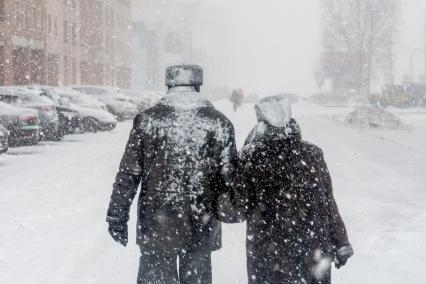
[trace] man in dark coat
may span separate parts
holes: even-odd
[[[256,105],[256,109],[259,122],[247,139],[246,144],[240,154],[240,166],[237,174],[235,198],[236,206],[240,208],[241,219],[247,219],[247,235],[246,246],[249,283],[270,284],[308,283],[326,284],[331,282],[330,273],[330,265],[333,260],[337,267],[344,265],[353,252],[348,240],[346,230],[333,196],[330,176],[321,149],[314,145],[302,140],[299,126],[291,117],[291,107],[280,96],[265,98]]]
[[[168,67],[166,85],[170,88],[165,97],[155,106],[140,114],[135,118],[128,143],[115,181],[107,216],[111,236],[118,242],[125,246],[127,242],[127,223],[129,219],[129,210],[139,185],[141,185],[138,206],[137,242],[141,249],[140,268],[137,283],[211,283],[211,252],[221,248],[221,220],[227,217],[220,213],[218,203],[222,195],[226,195],[234,170],[237,157],[233,125],[225,116],[215,109],[211,103],[202,98],[199,92],[203,79],[202,69],[198,66],[183,65]],[[176,265],[179,258],[179,271]]]

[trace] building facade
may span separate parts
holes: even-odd
[[[0,0],[0,83],[7,84],[24,84],[29,83],[31,79],[35,82],[41,82],[46,75],[46,67],[44,63],[45,47],[45,23],[44,21],[46,13],[45,5],[43,0]]]
[[[126,88],[130,87],[131,79],[131,61],[130,0],[0,0],[0,85],[38,84],[63,85],[84,84],[116,86]]]
[[[194,15],[201,4],[201,0],[166,0],[162,1],[152,0],[136,0],[137,4],[141,6],[140,13],[135,17],[144,21],[133,22],[135,58],[133,68],[133,86],[137,88],[151,90],[162,90],[164,87],[165,71],[166,67],[175,64],[190,63],[194,63],[193,44],[193,33]]]

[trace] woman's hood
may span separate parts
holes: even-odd
[[[292,116],[292,111],[291,106],[283,97],[279,96],[269,96],[259,101],[255,106],[256,113],[258,118],[259,122],[266,122],[271,125],[278,128],[283,128],[287,126],[291,120]]]
[[[259,142],[267,140],[298,140],[302,139],[301,129],[298,123],[294,119],[290,119],[289,123],[284,127],[276,127],[266,122],[262,121],[259,122],[250,133],[245,142],[245,146],[252,143]]]

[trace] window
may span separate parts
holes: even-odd
[[[87,84],[89,82],[87,77],[88,77],[89,72],[88,69],[88,63],[86,61],[82,61],[80,64],[80,83],[83,84]]]
[[[173,53],[178,54],[182,53],[183,46],[182,48],[182,42],[180,36],[176,33],[170,33],[166,36],[164,44],[166,46],[164,47],[166,52],[169,53]]]
[[[0,21],[4,21],[5,17],[5,2],[4,0],[0,0]]]
[[[37,17],[37,11],[35,7],[34,8],[33,6],[31,15],[32,17],[32,26],[34,29],[38,26]]]
[[[75,46],[77,41],[77,26],[74,22],[72,25],[72,45]]]
[[[52,16],[50,15],[48,15],[48,34],[51,35],[52,33]]]
[[[41,12],[40,20],[41,28],[44,32],[45,29],[46,14],[45,12]]]
[[[64,85],[69,85],[69,71],[70,67],[69,64],[69,60],[68,56],[64,56],[63,59],[64,76]]]
[[[28,8],[27,9],[26,7],[24,16],[25,18],[25,27],[26,29],[30,29],[30,24],[31,26],[30,19],[30,12]]]
[[[14,17],[16,22],[16,26],[20,26],[22,22],[21,21],[21,14],[20,5],[17,1],[17,3],[15,3],[14,10]],[[1,1],[4,3],[4,0],[0,0]],[[4,10],[4,5],[3,8]]]
[[[68,43],[69,39],[68,21],[64,21],[63,24],[63,41],[64,43]]]
[[[114,28],[115,26],[115,21],[114,12],[115,11],[111,10],[111,24]]]
[[[49,85],[53,86],[57,86],[58,84],[59,78],[58,80],[59,70],[59,57],[58,55],[50,54],[48,56],[47,81]]]
[[[72,84],[77,84],[77,61],[74,57],[72,60],[71,73],[72,71]]]

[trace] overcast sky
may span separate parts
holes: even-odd
[[[196,37],[198,45],[206,47],[208,51],[208,62],[209,68],[206,75],[211,76],[206,79],[217,85],[227,85],[231,87],[242,87],[249,91],[256,91],[262,94],[268,94],[282,91],[293,92],[304,92],[311,91],[315,86],[312,71],[320,44],[319,15],[317,1],[309,0],[288,1],[282,0],[204,0],[203,8],[197,21]]]
[[[414,78],[416,79],[420,76],[425,74],[425,50],[426,38],[425,24],[426,18],[426,0],[403,0],[402,15],[400,24],[399,41],[396,52],[397,65],[396,70],[397,78],[400,82],[404,74],[410,74],[411,54],[413,54],[413,62]]]
[[[315,81],[313,75],[313,70],[320,53],[320,23],[319,0],[202,0],[202,8],[197,14],[194,38],[197,47],[206,49],[208,66],[205,79],[212,85],[222,85],[231,87],[241,87],[249,91],[256,91],[263,95],[272,94],[278,92],[295,92],[303,94],[309,94],[316,91]],[[396,52],[397,58],[396,76],[398,81],[402,80],[403,74],[410,74],[410,54],[413,50],[417,50],[414,55],[414,74],[416,78],[424,73],[424,55],[419,48],[425,45],[424,18],[424,12],[416,5],[423,6],[426,10],[426,0],[404,0],[411,5],[404,4],[400,28],[400,38]]]

